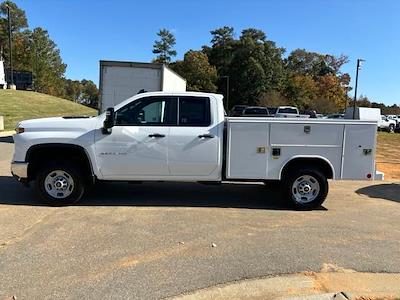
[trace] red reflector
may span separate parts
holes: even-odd
[[[368,180],[369,179],[372,177],[371,173],[368,173],[367,176]]]

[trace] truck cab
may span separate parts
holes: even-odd
[[[115,180],[154,179],[158,180],[169,179],[181,179],[197,181],[221,180],[222,139],[224,124],[224,114],[221,95],[204,95],[200,93],[170,94],[150,93],[136,100],[125,102],[115,108],[115,119],[109,133],[105,134],[101,129],[96,130],[94,152],[102,178]]]

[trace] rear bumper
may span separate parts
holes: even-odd
[[[11,164],[11,172],[13,176],[17,177],[18,180],[25,179],[29,178],[28,177],[28,167],[29,163],[25,162],[23,162],[13,161]]]

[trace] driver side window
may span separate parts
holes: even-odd
[[[176,122],[176,108],[174,111],[174,104],[176,104],[176,98],[172,97],[166,97],[156,96],[154,97],[148,97],[133,101],[117,111],[116,116],[116,125],[135,126],[153,126],[174,125]]]

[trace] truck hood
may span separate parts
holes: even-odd
[[[25,129],[25,132],[50,131],[76,131],[83,132],[91,130],[94,128],[98,121],[98,117],[53,117],[49,118],[45,118],[26,120],[22,121],[17,124],[17,127],[21,127]]]

